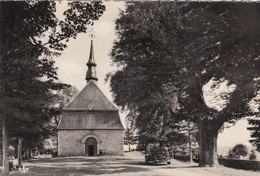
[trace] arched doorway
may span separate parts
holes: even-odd
[[[91,137],[90,137],[86,139],[85,144],[85,155],[88,156],[97,156],[97,140],[95,138]]]

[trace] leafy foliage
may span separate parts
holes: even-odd
[[[58,91],[57,91],[54,101],[53,99],[53,103],[52,107],[53,107],[51,112],[53,119],[52,118],[53,123],[51,124],[55,127],[52,127],[55,131],[58,126],[60,121],[60,120],[63,108],[67,105],[74,99],[75,99],[79,92],[76,87],[70,86],[69,87],[62,89]]]
[[[77,2],[72,2],[68,3],[69,8],[64,13],[65,17],[64,21],[60,20],[55,16],[56,6],[56,2],[1,2],[1,33],[0,37],[1,43],[1,53],[0,58],[1,66],[0,70],[1,92],[1,111],[5,117],[8,117],[11,126],[17,126],[16,131],[30,129],[29,126],[37,124],[39,127],[49,120],[50,116],[50,106],[54,97],[53,90],[59,90],[66,85],[57,82],[56,70],[52,56],[58,53],[54,51],[62,51],[66,46],[65,42],[72,38],[76,38],[77,34],[81,32],[86,32],[87,25],[91,24],[101,16],[105,7],[98,2],[87,3]],[[43,38],[48,40],[44,45]],[[24,124],[24,126],[15,125],[20,123]]]
[[[58,82],[54,59],[53,57],[58,55],[67,47],[66,44],[70,38],[76,38],[77,34],[87,30],[87,25],[91,24],[100,17],[105,9],[104,5],[97,1],[89,2],[68,2],[68,8],[64,13],[64,20],[61,20],[56,17],[56,2],[52,1],[40,1],[34,2],[30,1],[8,2],[0,2],[0,39],[1,43],[0,48],[0,91],[1,103],[0,101],[1,120],[7,120],[8,124],[8,132],[14,135],[45,134],[50,131],[46,126],[52,117],[53,108],[52,105],[55,96],[54,92],[67,87],[68,86]]]
[[[214,140],[225,122],[232,123],[245,116],[254,114],[247,104],[256,96],[259,89],[260,65],[259,57],[260,53],[260,23],[259,4],[241,3],[220,3],[170,2],[129,2],[125,12],[121,12],[120,16],[116,23],[118,39],[114,44],[111,54],[112,61],[120,66],[120,70],[112,74],[108,75],[116,104],[130,111],[137,127],[143,135],[150,135],[159,140],[164,140],[169,124],[177,122],[188,118],[195,122],[200,124],[200,129],[205,131],[201,134],[208,138]],[[233,91],[223,94],[222,99],[226,101],[226,105],[220,110],[209,107],[204,100],[204,92],[203,87],[213,79],[212,89],[224,82],[235,87]],[[203,141],[203,145],[213,145],[215,144]],[[205,147],[209,149],[214,147]]]
[[[228,156],[229,158],[233,158],[240,159],[241,156],[243,156],[243,157],[248,155],[248,150],[247,146],[246,146],[242,144],[238,144],[234,146],[233,149],[230,150]]]
[[[237,87],[229,99],[230,104],[219,115],[219,126],[222,126],[223,122],[244,116],[245,112],[249,112],[247,104],[256,94],[255,90],[259,89],[258,81],[254,80],[259,76],[259,52],[258,41],[255,41],[259,33],[256,32],[252,33],[251,27],[240,27],[243,26],[254,26],[250,23],[255,23],[254,28],[258,31],[259,25],[256,21],[258,6],[252,6],[248,4],[243,4],[217,3],[190,3],[186,4],[170,2],[151,3],[145,2],[140,2],[136,3],[130,3],[125,13],[121,13],[121,17],[117,21],[117,33],[120,40],[116,41],[113,49],[111,53],[112,61],[124,67],[111,77],[111,86],[115,96],[115,102],[122,107],[136,111],[142,116],[144,109],[151,109],[149,115],[155,114],[155,109],[167,112],[163,102],[158,98],[157,94],[167,97],[163,88],[164,84],[169,83],[173,84],[167,88],[174,92],[174,88],[179,90],[179,101],[185,109],[202,112],[209,108],[202,106],[201,108],[199,97],[203,85],[213,79],[219,83],[227,80],[229,84],[236,84]],[[250,14],[251,20],[245,20],[244,14],[247,9],[251,9]],[[126,77],[132,80],[122,80]],[[147,104],[144,102],[152,102]]]

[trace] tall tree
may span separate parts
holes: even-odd
[[[260,119],[258,118],[252,118],[248,120],[249,122],[249,124],[253,127],[248,127],[247,129],[251,131],[251,137],[252,139],[248,141],[254,146],[259,153],[260,151]]]
[[[197,125],[189,120],[183,120],[183,121],[173,124],[170,125],[170,129],[168,133],[166,134],[167,140],[167,145],[172,147],[174,149],[172,152],[178,147],[181,146],[188,146],[189,155],[190,161],[191,163],[193,160],[192,152],[192,148],[193,148],[198,145],[197,134],[198,134],[198,130]]]
[[[0,61],[0,93],[1,101],[0,105],[3,140],[3,158],[4,174],[8,175],[8,160],[7,145],[8,139],[7,135],[10,130],[10,126],[14,127],[23,128],[28,130],[28,126],[33,128],[38,125],[49,120],[50,105],[54,96],[52,90],[59,90],[65,86],[57,82],[56,69],[54,66],[53,56],[60,54],[66,47],[66,43],[71,38],[76,38],[77,34],[81,32],[86,32],[87,25],[91,24],[101,16],[105,8],[100,2],[69,2],[67,10],[63,13],[64,17],[63,20],[56,17],[56,2],[38,1],[40,2],[23,1],[25,2],[0,2],[0,40],[1,44]]]
[[[128,145],[128,150],[130,153],[131,149],[131,144],[132,146],[135,142],[135,138],[133,129],[132,129],[129,127],[127,127],[124,133],[124,144],[127,145]]]
[[[255,150],[251,150],[250,154],[249,155],[249,160],[256,160],[257,158]]]
[[[258,114],[253,117],[249,118],[248,117],[248,122],[250,126],[250,127],[246,128],[250,131],[251,131],[251,140],[248,141],[255,147],[258,152],[260,152],[260,96],[257,96],[251,101],[252,105],[255,105],[251,108]]]
[[[114,44],[111,54],[112,61],[120,66],[120,70],[110,75],[110,83],[116,104],[127,110],[136,114],[135,119],[140,126],[146,124],[144,128],[151,128],[155,132],[159,131],[161,135],[165,134],[162,126],[169,126],[166,124],[174,118],[177,122],[182,116],[177,114],[185,114],[184,118],[189,118],[199,125],[200,135],[200,166],[214,166],[218,164],[217,157],[217,139],[218,133],[225,123],[231,123],[251,113],[248,103],[255,97],[259,89],[260,63],[259,57],[260,53],[260,17],[260,5],[249,3],[206,3],[184,2],[132,2],[128,4],[125,12],[121,12],[120,17],[116,22],[116,27],[118,39]],[[221,95],[221,100],[225,102],[220,109],[210,107],[204,99],[205,92],[204,87],[212,81],[215,83],[210,87],[213,89],[224,83],[228,86],[232,85],[233,89]]]

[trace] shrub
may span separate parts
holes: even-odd
[[[251,153],[249,155],[249,160],[256,160],[256,155],[255,150],[251,150]]]

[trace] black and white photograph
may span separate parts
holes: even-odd
[[[105,1],[88,0],[0,0],[0,164],[0,175],[7,176],[253,176],[260,176],[260,0],[230,0],[224,1],[218,0],[184,1],[180,0],[138,1],[109,0]]]

